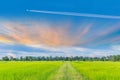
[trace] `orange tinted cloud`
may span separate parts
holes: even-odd
[[[63,46],[74,46],[79,45],[79,46],[92,44],[93,45],[97,45],[106,43],[110,42],[109,43],[117,41],[120,39],[119,36],[115,37],[106,37],[120,29],[119,24],[113,25],[113,27],[105,27],[106,29],[96,27],[93,22],[89,23],[90,22],[83,23],[82,22],[80,26],[73,26],[72,23],[67,23],[67,22],[60,24],[54,23],[56,24],[52,24],[40,22],[33,22],[35,21],[30,22],[28,21],[27,23],[19,22],[7,22],[1,23],[2,26],[0,28],[0,42],[13,43],[18,43],[28,45],[45,45],[54,47]]]
[[[47,24],[39,23],[30,23],[30,25],[28,25],[21,23],[16,23],[10,22],[12,23],[4,23],[3,25],[5,30],[6,28],[7,32],[7,34],[5,31],[4,36],[5,37],[9,38],[7,40],[17,43],[26,44],[37,44],[37,45],[39,44],[53,46],[62,46],[66,45],[64,46],[72,45],[74,44],[74,40],[70,39],[72,37],[69,34],[69,25],[67,25],[67,24],[63,26],[64,25],[60,25],[56,26]],[[6,40],[3,41],[7,42]]]
[[[7,43],[5,42],[10,43],[11,43],[11,41],[5,37],[4,36],[0,36],[0,42],[2,42]]]

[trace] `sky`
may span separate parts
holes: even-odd
[[[114,55],[120,54],[120,1],[118,0],[98,0],[51,0],[53,1],[47,0],[11,0],[1,0],[0,3],[0,57],[7,56],[19,57],[22,56],[91,56],[89,57]]]

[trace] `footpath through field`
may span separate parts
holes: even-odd
[[[83,80],[82,76],[75,70],[77,69],[74,69],[74,68],[71,64],[70,62],[67,62],[61,66],[56,73],[56,74],[53,80]]]

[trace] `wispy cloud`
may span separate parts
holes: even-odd
[[[82,26],[77,25],[71,33],[71,31],[73,27],[73,25],[69,24],[59,24],[58,26],[56,22],[56,24],[52,24],[40,22],[36,22],[32,21],[34,22],[27,22],[27,24],[26,24],[22,22],[1,22],[0,21],[1,25],[0,31],[1,29],[0,36],[0,42],[8,43],[12,43],[16,44],[17,43],[21,44],[38,45],[45,45],[54,47],[61,46],[79,46],[83,45],[82,46],[91,44],[95,45],[104,44],[110,42],[108,43],[113,43],[120,40],[119,35],[115,36],[110,36],[112,33],[112,35],[117,32],[120,28],[119,24],[112,25],[107,25],[105,28],[105,29],[99,27],[98,31],[97,29],[96,31],[97,27],[93,26],[96,24],[94,22],[80,23],[84,25]]]
[[[83,44],[86,44],[84,43],[89,44],[90,43],[91,45],[91,43],[95,45],[106,44],[110,44],[114,43],[119,42],[120,38],[118,33],[120,29],[120,25],[119,27],[120,23],[118,22],[112,25],[107,25],[103,28],[94,28],[95,31],[94,32],[90,32],[88,41],[87,39],[86,39]],[[99,27],[102,27],[102,25],[99,25]]]
[[[89,17],[101,18],[112,19],[120,19],[120,16],[115,16],[109,15],[95,14],[82,13],[70,12],[59,12],[53,11],[49,11],[35,10],[27,10],[25,11],[32,12],[40,13],[53,14],[63,15],[76,16]]]
[[[10,43],[13,42],[4,36],[0,36],[0,42],[6,43]]]
[[[52,47],[41,45],[23,45],[20,47],[18,48],[21,48],[25,46],[30,46],[27,48],[31,51],[28,52],[27,50],[22,50],[22,49],[20,50],[5,48],[1,50],[0,49],[0,53],[4,53],[0,55],[0,57],[8,55],[7,56],[19,57],[22,56],[88,56],[92,57],[99,56],[99,57],[103,56],[114,55],[119,54],[119,50],[120,52],[119,47],[120,47],[119,45],[115,46],[117,45],[112,46],[108,49],[101,49],[103,50],[99,49],[95,49],[80,47]],[[36,50],[32,51],[31,48],[41,50],[45,50],[43,51],[38,51]],[[16,45],[13,46],[12,44],[12,46],[14,47],[15,49]],[[9,44],[8,46],[10,46]]]
[[[12,22],[7,22],[5,23],[6,22],[2,23],[1,22],[2,28],[0,28],[0,29],[2,32],[0,34],[0,40],[1,42],[12,43],[29,44],[34,45],[38,44],[43,45],[47,45],[55,47],[58,46],[72,46],[77,45],[82,43],[82,38],[85,37],[90,30],[90,28],[93,26],[90,24],[85,24],[85,26],[81,30],[79,29],[75,32],[70,33],[71,29],[70,31],[71,27],[72,26],[67,24],[63,25],[62,24],[60,25],[54,25],[47,23],[34,22],[26,24],[17,22],[16,23]]]
[[[1,54],[2,52],[1,56],[5,55],[14,54],[17,56],[24,56],[29,55],[33,56],[35,55],[40,56],[44,55],[45,56],[85,56],[103,56],[108,55],[119,54],[119,51],[114,49],[117,47],[112,48],[102,49],[97,49],[91,48],[95,45],[99,46],[100,47],[104,47],[99,45],[108,43],[111,44],[116,43],[116,42],[120,43],[120,40],[119,33],[115,34],[114,33],[118,32],[120,28],[119,25],[119,24],[107,25],[103,25],[106,27],[102,28],[104,27],[101,28],[102,24],[98,26],[94,26],[98,23],[92,22],[86,22],[82,23],[82,22],[74,27],[74,26],[71,22],[71,24],[65,22],[65,24],[62,24],[64,23],[58,25],[57,23],[53,24],[52,24],[45,22],[38,22],[34,21],[30,22],[16,22],[12,21],[6,22],[8,21],[2,21],[4,22],[0,22],[0,44],[1,42],[0,46],[2,50],[0,50]],[[10,45],[5,45],[5,44],[9,44]],[[13,45],[15,46],[10,46]]]

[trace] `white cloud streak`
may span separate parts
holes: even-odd
[[[88,56],[86,57],[90,56],[88,57],[94,57],[99,56],[100,57],[104,56],[115,55],[120,54],[119,52],[120,52],[118,49],[114,49],[113,47],[109,49],[103,49],[105,50],[99,49],[95,49],[80,47],[52,47],[40,45],[26,45],[28,46],[32,46],[30,47],[42,49],[55,52],[56,53],[48,53],[48,55],[57,56]],[[60,52],[62,53],[57,53]]]
[[[31,49],[31,52],[26,51],[22,50],[24,51],[20,50],[20,51],[13,49],[15,50],[7,49],[0,49],[0,58],[4,56],[11,56],[15,57],[26,56],[83,56],[90,57],[94,57],[98,56],[99,57],[112,55],[116,55],[120,54],[120,49],[119,51],[120,45],[109,46],[111,47],[107,49],[95,49],[80,47],[53,47],[41,45],[24,45],[22,46],[27,46],[31,47],[35,49],[45,50],[47,52],[43,52],[33,51]]]
[[[115,16],[109,15],[95,14],[82,13],[70,12],[62,12],[50,11],[36,10],[25,10],[28,12],[34,12],[39,13],[52,14],[63,15],[74,16],[87,17],[101,18],[110,19],[120,19],[120,16]]]

